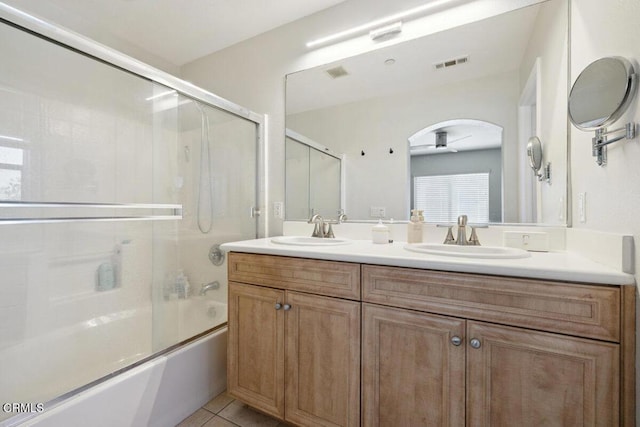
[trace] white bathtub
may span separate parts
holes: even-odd
[[[184,341],[226,322],[227,314],[226,305],[207,296],[193,296],[189,299],[165,301],[152,309],[150,305],[140,308],[120,311],[100,316],[27,339],[0,349],[0,402],[43,402],[129,366],[149,356],[153,353]],[[115,425],[170,425],[175,420],[179,421],[208,400],[211,396],[224,390],[226,379],[225,367],[226,333],[217,334],[184,349],[156,359],[106,382],[118,387],[117,398],[125,396],[133,402],[140,402],[140,410],[144,411],[144,400],[153,403],[181,388],[185,391],[172,403],[149,408],[148,423],[140,424],[136,418],[127,423],[126,403],[105,402],[106,406],[121,414],[123,422],[111,423],[60,423],[49,421],[49,416],[40,415],[36,425],[56,426]],[[87,420],[83,407],[86,397],[73,398],[72,413],[82,413],[82,419]],[[94,389],[99,396],[110,395],[109,387],[101,384]],[[6,417],[19,414],[1,412],[0,427],[10,425]],[[152,335],[159,331],[162,339],[152,341]],[[157,313],[162,313],[161,323],[155,323]],[[54,412],[66,411],[67,404]],[[161,419],[154,418],[159,411],[163,413]],[[85,392],[83,396],[93,396],[93,392]],[[101,400],[91,397],[90,402]],[[56,415],[53,420],[65,415]]]
[[[215,325],[219,325],[227,322],[227,304],[216,301],[206,296],[193,296],[184,300],[177,300],[178,309],[177,314],[178,339],[176,341],[180,342],[199,334],[211,328]]]
[[[67,400],[20,425],[39,427],[83,427],[87,426],[98,427],[137,427],[144,426],[173,427],[226,388],[226,349],[227,331],[225,327],[165,355],[161,356],[114,377]]]

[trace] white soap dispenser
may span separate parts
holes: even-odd
[[[378,244],[389,244],[389,227],[383,224],[381,218],[376,226],[372,227],[372,239],[373,243]]]

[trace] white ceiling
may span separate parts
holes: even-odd
[[[86,34],[86,29],[91,28],[90,38],[103,33],[116,37],[155,55],[176,66],[180,66],[201,57],[340,3],[346,0],[278,0],[274,1],[256,0],[44,0],[1,0],[13,6],[55,22],[78,32]]]

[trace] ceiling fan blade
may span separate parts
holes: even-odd
[[[473,136],[474,135],[470,134],[453,140],[448,141],[448,144],[450,144],[463,140],[467,138],[469,138]]]

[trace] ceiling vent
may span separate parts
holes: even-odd
[[[339,66],[326,70],[326,73],[333,79],[335,79],[349,75],[349,73],[342,66]]]
[[[443,69],[452,67],[458,65],[463,64],[469,61],[469,56],[467,55],[462,57],[461,57],[444,61],[434,64],[435,69],[440,70],[438,69]]]

